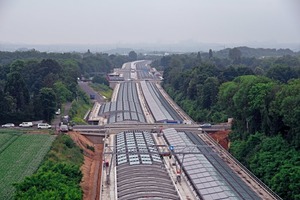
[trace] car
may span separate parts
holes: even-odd
[[[67,125],[63,124],[60,126],[60,132],[68,132],[69,129]]]
[[[31,122],[21,122],[23,123],[19,124],[19,127],[33,127],[33,123]]]
[[[56,115],[60,115],[61,114],[61,110],[59,108],[55,113]]]
[[[90,94],[90,99],[93,100],[95,99],[95,94]]]
[[[12,123],[5,123],[7,124],[3,124],[2,127],[3,128],[8,128],[16,126]]]
[[[204,123],[206,124],[202,124],[201,123],[200,128],[211,128],[212,125],[209,123]]]
[[[50,125],[47,123],[39,123],[37,127],[39,129],[51,129],[51,125]]]

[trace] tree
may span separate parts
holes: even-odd
[[[269,108],[270,108],[272,102],[275,98],[278,86],[275,82],[271,81],[268,82],[258,83],[252,86],[248,93],[249,103],[250,110],[251,110],[254,121],[254,131],[252,132],[259,131],[263,132],[270,136],[270,129],[273,125],[272,120],[271,122],[270,112]]]
[[[195,79],[194,78],[190,80],[189,83],[187,90],[186,89],[188,97],[193,100],[197,97],[197,83]]]
[[[68,90],[68,89],[65,84],[64,84],[60,81],[59,81],[54,84],[54,90],[56,94],[59,106],[63,103],[67,102],[68,101],[72,101],[72,92]]]
[[[129,53],[129,57],[131,61],[133,61],[137,60],[137,53],[134,51],[130,51]]]
[[[264,124],[269,124],[268,117],[269,116],[268,109],[275,95],[273,91],[275,87],[271,80],[265,77],[259,77],[251,75],[241,76],[234,79],[233,83],[229,82],[223,84],[220,88],[219,99],[219,103],[223,109],[227,111],[228,115],[231,115],[235,120],[235,128],[239,134],[239,138],[245,139],[248,135],[256,132],[261,130],[262,126],[262,120]]]
[[[21,111],[25,109],[25,108],[29,103],[30,98],[29,93],[29,92],[22,77],[20,73],[16,71],[17,72],[12,72],[7,75],[7,81],[5,87],[4,92],[7,93],[16,100],[16,109],[17,111]]]
[[[0,116],[0,123],[4,123],[6,122],[9,115],[11,113],[16,111],[16,106],[15,99],[9,95],[4,93],[0,88],[0,111],[1,109]]]
[[[300,149],[300,123],[299,125],[300,117],[300,79],[295,79],[297,80],[292,80],[287,83],[289,84],[284,85],[281,89],[277,94],[275,101],[275,102],[272,106],[272,111],[274,112],[273,117],[279,116],[283,123],[279,130],[280,130],[284,137],[298,149]]]
[[[252,75],[254,75],[254,73],[251,68],[241,65],[239,65],[236,70],[237,72],[237,76]]]
[[[257,66],[256,68],[255,66],[254,73],[256,75],[260,75],[260,76],[264,75],[264,71],[261,67]]]
[[[183,65],[180,59],[176,58],[172,58],[170,62],[170,67],[168,68],[166,76],[168,76],[169,82],[172,86],[173,85],[176,90],[178,90],[180,86],[182,81],[181,78],[180,73],[182,72],[183,66]]]
[[[109,86],[109,83],[105,77],[100,75],[96,75],[95,77],[94,75],[92,82],[94,83],[103,84]]]
[[[294,68],[292,68],[289,66],[276,65],[276,66],[271,67],[267,72],[266,76],[272,79],[277,80],[278,80],[284,83],[286,83],[291,79],[296,78],[300,77],[299,76],[297,72]]]
[[[201,63],[202,62],[202,58],[200,52],[198,52],[197,55],[197,61]]]
[[[54,60],[50,59],[45,59],[41,61],[40,66],[40,73],[43,77],[50,73],[57,74],[59,74],[62,70],[62,68],[58,62]]]
[[[10,66],[10,72],[21,72],[24,68],[24,62],[20,60],[16,60],[18,61],[14,61]]]
[[[52,120],[57,106],[56,101],[56,95],[53,89],[51,88],[42,88],[40,91],[40,99],[43,107],[41,112],[43,113],[43,119],[49,122]]]
[[[232,48],[234,49],[230,49],[229,52],[229,58],[234,62],[232,63],[237,64],[241,63],[241,55],[242,55],[241,51],[237,48]]]
[[[211,49],[209,49],[209,58],[210,60],[213,56],[213,53]]]
[[[287,162],[282,166],[281,165],[280,170],[271,180],[271,188],[273,188],[276,193],[281,197],[285,199],[300,199],[300,194],[299,190],[300,186],[300,166],[295,166]]]
[[[164,67],[164,68],[168,66],[169,66],[171,60],[171,56],[163,56],[160,60],[160,65]]]
[[[229,116],[232,117],[235,109],[234,106],[233,97],[239,88],[238,84],[236,82],[230,81],[232,82],[226,82],[222,84],[219,88],[218,99],[218,103],[220,106],[222,110],[226,110],[227,111]]]
[[[210,109],[217,101],[218,90],[219,86],[219,82],[217,78],[213,77],[208,77],[205,81],[203,87],[202,107],[208,109]]]

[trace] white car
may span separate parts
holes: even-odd
[[[33,127],[33,123],[31,122],[23,122],[18,126],[21,127]]]
[[[69,129],[68,126],[63,124],[63,125],[60,126],[60,131],[63,132],[68,132]]]
[[[51,129],[51,125],[50,125],[46,123],[39,123],[37,127],[39,129]]]
[[[59,108],[55,113],[56,115],[60,115],[61,114],[61,110]]]
[[[200,128],[211,128],[212,125],[210,123],[207,123],[200,125]]]
[[[8,128],[16,126],[12,123],[5,123],[7,124],[3,124],[2,127],[3,128]]]

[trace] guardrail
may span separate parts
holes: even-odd
[[[83,120],[84,118],[85,122],[88,118],[90,114],[91,110],[92,109],[89,109],[84,116]]]

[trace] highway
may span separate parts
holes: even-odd
[[[94,100],[100,103],[102,103],[106,102],[105,98],[101,95],[88,85],[88,82],[78,81],[78,83],[80,87],[88,96],[89,98],[91,94],[94,95],[95,95],[95,99]]]
[[[270,189],[254,178],[248,178],[248,182],[241,176],[234,173],[241,172],[244,167],[239,163],[235,161],[233,166],[227,164],[217,153],[224,150],[209,139],[204,138],[209,137],[207,133],[223,130],[228,130],[231,128],[229,124],[213,125],[209,128],[200,128],[200,125],[193,122],[187,114],[166,94],[156,81],[156,77],[150,73],[149,61],[137,61],[129,63],[125,63],[119,71],[126,81],[117,83],[114,101],[105,103],[104,99],[99,95],[95,95],[96,100],[100,103],[99,115],[99,119],[104,118],[106,123],[101,122],[102,125],[76,125],[72,129],[80,132],[84,135],[105,137],[107,135],[110,147],[116,144],[113,138],[120,133],[126,133],[131,139],[127,141],[130,145],[135,144],[140,147],[144,144],[139,144],[140,139],[135,142],[131,141],[137,136],[132,136],[143,131],[154,133],[153,137],[164,131],[175,130],[174,134],[164,140],[170,145],[207,145],[211,152],[217,152],[212,156],[206,156],[210,152],[205,152],[200,149],[200,156],[192,155],[186,157],[186,162],[183,162],[184,155],[177,158],[179,164],[183,166],[186,178],[195,192],[197,197],[192,199],[261,199],[281,199],[272,193]],[[80,85],[87,94],[95,93],[87,84],[81,82]],[[139,154],[129,156],[129,161],[135,162]],[[107,195],[113,192],[108,189],[103,191]],[[247,176],[252,177],[252,174],[247,172]],[[112,154],[110,163],[114,162]],[[228,162],[230,156],[225,156]],[[107,172],[107,176],[114,176]],[[199,179],[200,176],[204,176],[204,179]],[[182,139],[178,138],[180,133]],[[202,135],[202,140],[199,136]],[[144,81],[148,79],[151,81]],[[127,158],[123,156],[117,156]],[[203,165],[203,162],[207,163]]]

